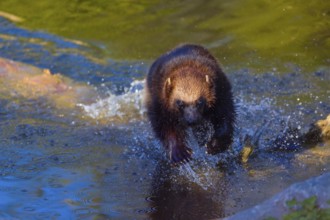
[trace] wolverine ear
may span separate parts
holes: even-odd
[[[164,88],[165,92],[165,95],[168,96],[171,92],[172,88],[171,83],[171,78],[170,77],[166,79]]]
[[[214,84],[212,80],[213,79],[210,79],[209,75],[205,75],[205,80],[208,85],[210,88],[211,89],[215,88],[214,87]]]
[[[165,85],[168,86],[172,85],[171,84],[171,79],[170,78],[171,77],[167,78]]]

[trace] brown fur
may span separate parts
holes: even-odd
[[[193,103],[201,97],[205,97],[207,103],[209,107],[214,104],[215,96],[215,92],[212,87],[210,83],[205,80],[209,77],[206,73],[210,72],[209,71],[188,66],[180,68],[176,70],[169,76],[170,82],[166,81],[165,88],[172,90],[167,98],[165,93],[162,98],[167,104],[171,109],[175,109],[174,103],[176,99],[183,100],[188,103]]]
[[[202,123],[206,120],[210,121],[215,131],[214,135],[207,145],[208,152],[214,154],[226,149],[230,144],[232,140],[233,126],[235,114],[232,98],[230,83],[218,65],[215,59],[205,48],[195,45],[184,45],[178,47],[162,56],[155,61],[151,67],[147,78],[146,91],[146,106],[151,124],[156,135],[168,151],[170,158],[174,163],[188,161],[191,157],[191,151],[186,143],[186,129],[191,126]]]

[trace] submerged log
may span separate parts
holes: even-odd
[[[45,98],[56,107],[68,109],[76,107],[76,103],[86,103],[94,101],[97,94],[91,86],[84,84],[75,82],[71,79],[60,74],[53,74],[47,69],[42,69],[26,64],[2,58],[0,58],[0,97],[12,98],[19,97],[27,99],[32,99]]]

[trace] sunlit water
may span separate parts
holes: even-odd
[[[98,59],[90,52],[90,48],[46,33],[30,31],[16,27],[7,21],[1,19],[0,56],[22,61],[63,74],[73,79],[93,86],[100,96],[92,103],[76,103],[76,107],[70,110],[54,108],[46,99],[26,99],[1,95],[0,104],[0,145],[1,149],[0,162],[0,218],[9,219],[143,219],[206,219],[227,216],[263,201],[293,183],[329,171],[330,159],[329,145],[321,145],[314,149],[298,152],[270,152],[274,147],[274,140],[282,135],[290,127],[298,128],[302,133],[306,131],[311,123],[326,116],[330,112],[329,99],[330,93],[329,89],[330,75],[328,68],[316,68],[311,72],[302,72],[298,67],[290,72],[279,72],[274,66],[261,74],[256,74],[247,68],[234,71],[225,69],[233,85],[238,115],[236,132],[232,150],[224,154],[214,156],[206,155],[203,147],[199,147],[192,136],[189,140],[194,150],[193,161],[179,168],[171,167],[159,142],[155,139],[145,115],[143,104],[144,80],[150,61],[116,61],[109,59]],[[243,165],[232,161],[242,148],[243,140],[246,135],[254,136],[260,131],[261,133],[256,155]],[[226,167],[217,165],[220,160]]]

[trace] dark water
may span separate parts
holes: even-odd
[[[75,1],[69,4],[59,2],[50,7],[48,3],[31,3],[31,8],[13,1],[1,1],[0,10],[13,13],[26,19],[23,23],[14,24],[0,17],[0,56],[58,72],[76,81],[88,84],[96,88],[99,98],[92,103],[83,103],[72,109],[55,108],[47,98],[29,99],[0,93],[0,218],[9,219],[205,219],[227,216],[263,201],[293,183],[329,171],[330,157],[329,144],[321,145],[313,149],[295,153],[266,151],[274,147],[274,140],[283,134],[290,125],[303,133],[311,123],[325,117],[330,113],[330,86],[328,30],[329,7],[323,0],[299,7],[291,2],[273,4],[265,2],[255,5],[253,1],[248,3],[211,1],[206,4],[194,0],[190,5],[185,1],[169,4],[148,1],[132,4],[125,1],[113,1],[112,5],[97,1],[94,5],[87,1]],[[238,112],[237,132],[233,146],[233,154],[241,149],[243,136],[263,130],[258,147],[259,153],[245,165],[230,162],[228,155],[206,156],[201,148],[196,147],[193,162],[182,168],[172,168],[167,162],[162,148],[153,135],[145,116],[141,101],[143,94],[143,81],[152,59],[177,43],[191,41],[205,44],[214,52],[222,63],[233,85]],[[289,41],[297,30],[301,30],[297,43]],[[217,166],[217,161],[227,161],[227,168]],[[284,42],[282,46],[272,47],[278,39]],[[290,19],[278,13],[289,10]],[[311,35],[315,36],[315,43],[308,44]],[[251,22],[243,22],[252,13]],[[272,8],[275,12],[267,17],[266,15]],[[283,28],[282,32],[272,30],[279,27]],[[303,48],[308,45],[307,53]],[[260,38],[255,38],[256,32]]]

